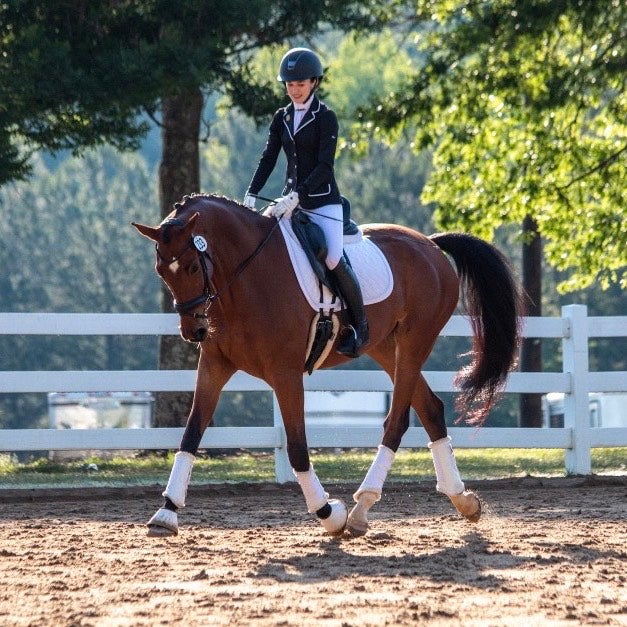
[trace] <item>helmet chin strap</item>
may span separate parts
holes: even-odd
[[[320,78],[316,78],[314,82],[313,86],[308,96],[307,100],[309,100],[314,93],[316,91],[320,84],[321,80]]]

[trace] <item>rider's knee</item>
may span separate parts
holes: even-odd
[[[343,250],[338,253],[329,250],[326,257],[325,262],[326,265],[329,270],[333,270],[339,263],[343,254]]]

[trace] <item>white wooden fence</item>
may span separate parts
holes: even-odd
[[[455,448],[556,448],[565,450],[566,473],[591,474],[590,448],[627,446],[627,428],[590,428],[588,392],[627,392],[627,372],[589,372],[588,343],[591,337],[627,337],[627,317],[588,317],[585,305],[570,305],[562,308],[562,318],[525,318],[523,334],[527,337],[562,339],[563,372],[541,373],[511,373],[505,391],[510,393],[531,392],[536,393],[563,392],[565,396],[564,428],[449,428]],[[196,371],[0,371],[0,393],[159,391],[190,391],[194,389]],[[174,314],[86,314],[0,313],[0,335],[177,335],[178,316]],[[184,429],[178,428],[72,430],[34,429],[0,430],[0,451],[63,450],[177,449]],[[274,403],[274,427],[218,427],[207,430],[200,448],[274,448],[277,482],[293,481],[285,448],[285,436],[276,397]],[[305,378],[305,389],[311,391],[390,391],[393,385],[385,373],[378,371],[318,371]],[[377,447],[383,430],[378,427],[346,428],[312,427],[307,430],[309,445],[313,447]],[[227,384],[224,391],[269,391],[267,383],[238,371]],[[455,372],[425,372],[428,383],[436,392],[453,392]],[[471,336],[471,326],[464,317],[454,316],[441,332],[445,336]],[[403,439],[402,447],[425,447],[428,439],[423,428],[411,427]]]

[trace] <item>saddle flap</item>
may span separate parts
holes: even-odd
[[[358,277],[361,287],[365,305],[380,302],[389,296],[395,283],[390,266],[381,249],[368,237],[363,237],[360,229],[358,235],[353,238],[345,238],[344,246],[345,254]],[[279,224],[295,274],[303,294],[312,308],[316,312],[323,310],[327,312],[332,309],[339,312],[343,307],[343,303],[335,296],[337,292],[322,284],[313,269],[309,258],[304,251],[302,244],[295,234],[292,220],[281,220]]]
[[[292,214],[291,221],[292,229],[303,249],[318,279],[329,289],[335,293],[335,285],[328,273],[324,261],[327,255],[327,247],[325,238],[322,229],[310,219],[308,215],[301,211],[297,211]]]

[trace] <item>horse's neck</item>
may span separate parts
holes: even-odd
[[[236,275],[246,261],[254,252],[267,235],[270,227],[266,223],[271,221],[263,220],[256,214],[247,210],[221,208],[210,215],[207,226],[212,254],[215,266],[214,273],[214,281],[218,290],[227,285],[237,285],[242,278]],[[247,267],[242,273],[246,274],[251,270]],[[254,264],[255,260],[251,260],[250,265]]]

